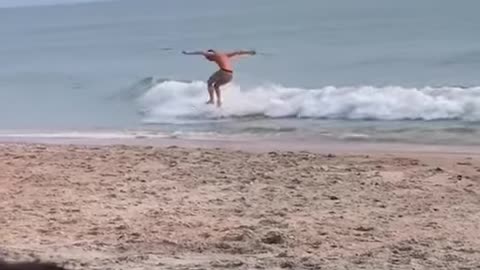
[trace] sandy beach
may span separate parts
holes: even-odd
[[[179,143],[182,146],[106,145],[10,143],[0,145],[0,256],[9,261],[40,259],[64,264],[70,269],[378,269],[480,269],[480,152],[423,151],[421,147],[412,146],[410,151],[387,150],[373,151],[365,150],[354,152],[315,149],[311,152],[270,149],[252,149],[196,147],[194,143]]]

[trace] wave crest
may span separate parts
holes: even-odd
[[[316,89],[309,89],[286,87],[272,84],[247,88],[243,88],[234,84],[228,86],[223,90],[224,106],[220,109],[204,104],[207,98],[206,83],[199,81],[188,82],[180,81],[162,81],[151,88],[139,98],[145,122],[154,123],[162,123],[175,121],[181,119],[205,119],[260,116],[268,118],[282,118],[280,117],[364,120],[439,120],[454,119],[470,121],[480,121],[480,87],[463,88],[459,87],[441,87],[407,88],[399,86],[377,87],[372,86],[350,87],[336,87],[332,86]]]

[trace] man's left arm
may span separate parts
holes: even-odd
[[[238,50],[240,51],[236,51],[225,54],[229,57],[239,56],[244,55],[255,55],[256,53],[256,51],[252,50],[247,50],[249,51],[243,50]]]

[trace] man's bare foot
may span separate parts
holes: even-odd
[[[207,104],[214,104],[214,101],[212,100],[210,100],[205,103]]]
[[[222,105],[222,103],[219,99],[217,102],[217,106],[219,109]]]

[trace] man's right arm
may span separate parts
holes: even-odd
[[[194,51],[190,52],[186,51],[182,51],[183,54],[188,55],[201,55],[205,56],[206,54],[206,52],[202,51]]]

